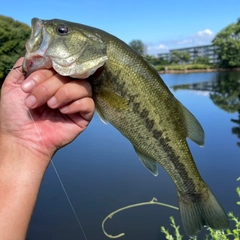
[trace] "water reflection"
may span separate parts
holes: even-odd
[[[238,110],[239,115],[238,113],[238,119],[232,119],[230,120],[238,125],[237,127],[233,127],[232,130],[232,134],[236,134],[239,139],[240,139],[240,110]],[[237,142],[237,144],[240,148],[240,142]]]
[[[217,75],[217,79],[216,84],[213,89],[213,93],[210,94],[210,98],[217,106],[226,111],[230,113],[233,113],[238,112],[238,119],[232,119],[230,120],[238,125],[238,126],[233,127],[232,130],[232,134],[236,134],[239,139],[240,137],[240,76],[239,72],[225,72]],[[237,144],[240,148],[240,142],[237,142]]]
[[[215,83],[213,87],[213,93],[210,94],[210,98],[214,103],[216,105],[220,108],[230,113],[234,113],[240,110],[240,73],[238,72],[223,72],[217,74]]]
[[[235,123],[238,125],[232,128],[232,134],[236,134],[240,140],[240,72],[231,71],[233,72],[219,72],[212,76],[211,76],[210,80],[202,82],[190,83],[186,84],[172,85],[171,87],[173,91],[182,90],[191,90],[205,92],[205,95],[209,95],[209,96],[213,103],[221,109],[229,113],[233,113],[238,112],[238,119],[231,119],[231,122]],[[240,142],[237,142],[237,144],[240,148]]]
[[[174,90],[172,91],[176,91],[180,89],[182,90],[185,89],[198,91],[209,92],[215,91],[214,90],[216,83],[215,79],[211,81],[209,81],[201,82],[189,84],[174,85],[170,87]]]

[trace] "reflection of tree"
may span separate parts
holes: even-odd
[[[240,76],[239,72],[222,72],[217,74],[217,81],[212,93],[210,95],[211,100],[220,108],[228,112],[232,113],[237,112],[240,108]]]
[[[238,72],[225,72],[221,73],[218,73],[217,81],[215,86],[213,90],[214,90],[214,92],[210,94],[210,97],[215,104],[222,109],[228,112],[232,113],[239,112],[238,119],[232,119],[230,120],[238,125],[238,126],[232,128],[232,133],[237,135],[238,138],[240,138],[240,73]],[[237,144],[240,148],[240,142],[237,142]]]
[[[174,91],[176,91],[180,89],[182,90],[185,89],[190,89],[191,84],[183,84],[181,85],[175,85],[171,87],[173,90]]]
[[[236,134],[238,137],[239,139],[240,137],[240,110],[237,111],[239,112],[238,119],[234,120],[236,119],[231,119],[231,121],[237,124],[239,125],[237,127],[233,127],[232,130],[232,134]],[[240,148],[240,142],[237,142],[237,144]]]

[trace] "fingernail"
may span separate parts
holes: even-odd
[[[57,104],[57,100],[56,97],[53,97],[49,99],[48,102],[47,102],[49,107],[53,107]]]
[[[35,85],[35,82],[32,80],[27,80],[25,81],[24,81],[22,85],[22,89],[27,92],[31,90]]]
[[[26,98],[25,103],[27,107],[31,108],[35,105],[37,101],[35,97],[32,95],[30,95],[30,96]]]

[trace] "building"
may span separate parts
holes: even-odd
[[[171,56],[170,52],[168,53],[164,53],[158,54],[158,57],[163,59],[169,62],[171,61]]]
[[[190,54],[190,62],[194,62],[198,57],[208,57],[210,63],[217,63],[219,62],[217,53],[216,52],[216,51],[218,47],[213,45],[206,45],[202,46],[190,47],[187,48],[173,49],[168,53],[166,53],[158,54],[158,57],[160,57],[167,61],[171,62],[171,55],[173,51],[184,52],[186,52]]]

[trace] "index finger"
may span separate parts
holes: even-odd
[[[40,69],[30,74],[25,80],[22,85],[22,90],[29,93],[30,92],[37,86],[43,82],[49,79],[54,75],[57,73],[53,70],[55,69]]]

